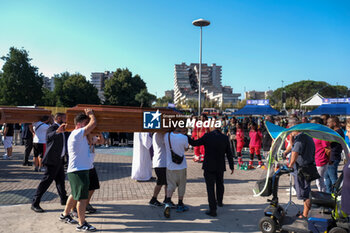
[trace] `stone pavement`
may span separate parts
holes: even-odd
[[[257,180],[262,176],[262,169],[248,171],[236,170],[234,174],[225,173],[225,186],[224,207],[218,209],[218,217],[214,218],[208,217],[203,212],[208,208],[206,192],[201,164],[195,163],[191,160],[191,156],[187,154],[188,172],[188,179],[184,203],[190,206],[190,211],[183,213],[172,212],[171,219],[164,219],[162,209],[148,206],[148,202],[153,192],[155,181],[143,182],[137,182],[130,179],[132,157],[128,156],[103,153],[96,156],[95,165],[100,178],[101,189],[96,191],[91,202],[98,210],[97,214],[89,215],[87,220],[101,231],[112,232],[177,232],[181,231],[192,232],[259,232],[258,222],[263,214],[263,210],[267,205],[265,197],[253,197],[252,188]],[[48,191],[43,197],[41,205],[47,212],[40,215],[30,210],[30,202],[43,173],[34,172],[32,167],[23,167],[21,163],[23,156],[23,146],[15,146],[14,151],[14,157],[10,160],[0,160],[0,232],[75,232],[75,227],[58,221],[59,213],[64,209],[59,204],[59,199],[55,185],[51,185]],[[286,204],[288,197],[283,189],[288,187],[288,178],[284,176],[281,180],[280,201]],[[163,200],[165,192],[162,191],[158,200]],[[67,192],[70,193],[69,183],[66,181]],[[0,155],[4,154],[4,149],[0,146]],[[172,198],[176,202],[177,194]],[[295,200],[298,204],[302,204]]]

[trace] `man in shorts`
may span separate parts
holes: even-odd
[[[172,207],[171,199],[172,195],[176,188],[178,188],[178,204],[176,208],[176,212],[183,212],[188,210],[189,208],[183,204],[183,200],[186,188],[187,174],[187,165],[185,155],[184,156],[185,151],[188,147],[188,139],[186,135],[187,129],[177,127],[173,132],[164,134],[164,140],[166,151],[167,171],[166,169],[167,185],[167,193],[165,203],[164,215],[166,218],[170,218],[170,210]],[[174,163],[172,159],[172,155],[171,150],[179,156],[184,157],[180,164]]]
[[[302,167],[310,165],[315,164],[315,145],[313,139],[309,136],[304,133],[299,132],[295,131],[291,133],[292,151],[289,166],[292,169],[295,163],[298,170],[301,166]],[[307,218],[311,205],[309,195],[311,191],[311,182],[306,180],[302,175],[299,174],[295,176],[295,185],[297,196],[299,200],[303,200],[304,204],[304,208],[303,213],[301,217]]]
[[[14,124],[10,124],[6,123],[3,126],[3,135],[2,139],[5,151],[5,154],[3,155],[3,159],[6,160],[11,158],[12,156],[12,143],[14,131]]]
[[[152,163],[157,177],[157,183],[154,189],[154,192],[152,198],[149,203],[152,206],[162,206],[163,204],[158,201],[157,198],[159,193],[160,193],[162,186],[165,186],[165,199],[166,197],[167,188],[166,171],[166,165],[167,167],[166,158],[166,150],[164,142],[164,135],[165,134],[157,132],[153,134],[152,141],[153,148],[154,154]]]
[[[33,144],[34,154],[33,161],[35,166],[34,171],[45,171],[45,170],[42,165],[42,160],[46,150],[46,135],[49,127],[48,122],[49,122],[50,116],[43,116],[40,121],[36,122],[33,123],[33,133],[34,131],[33,140]]]
[[[68,139],[68,148],[69,162],[67,171],[67,175],[71,186],[71,194],[68,199],[65,209],[60,216],[60,220],[69,223],[75,223],[72,219],[70,212],[77,201],[77,208],[79,223],[76,229],[78,231],[87,231],[91,232],[96,231],[96,228],[89,224],[85,220],[85,213],[89,195],[89,186],[90,182],[89,177],[89,171],[93,165],[93,155],[90,154],[87,136],[96,126],[96,119],[92,110],[93,109],[85,109],[85,114],[79,114],[74,118],[75,128],[71,133]]]

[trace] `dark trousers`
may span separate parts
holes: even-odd
[[[28,163],[28,160],[33,147],[33,140],[32,138],[30,139],[23,139],[24,145],[25,145],[25,149],[23,163]]]
[[[39,205],[40,202],[43,195],[47,190],[50,186],[53,181],[55,181],[57,190],[59,195],[61,199],[61,201],[66,200],[67,196],[65,188],[65,175],[64,171],[63,162],[59,164],[54,166],[48,165],[50,166],[46,166],[46,170],[42,179],[36,191],[36,193],[33,198],[32,204],[35,206]]]
[[[204,170],[204,176],[206,184],[208,198],[209,206],[209,210],[212,211],[216,211],[217,207],[217,203],[222,203],[223,199],[224,191],[224,183],[223,179],[224,171],[220,171],[214,172]],[[215,183],[216,185],[216,197],[215,194]]]

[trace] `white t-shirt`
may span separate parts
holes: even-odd
[[[172,132],[170,134],[170,139],[173,152],[174,152],[180,156],[186,156],[184,155],[186,148],[188,148],[188,138],[184,135],[180,133],[176,134]],[[167,162],[167,169],[170,170],[181,170],[185,168],[187,168],[186,158],[184,158],[181,164],[177,164],[173,162],[172,161],[171,153],[169,145],[168,133],[167,132],[164,136],[164,141],[166,149],[166,154],[167,154],[166,158]]]
[[[93,165],[92,166],[93,159],[91,158],[92,156],[89,151],[89,146],[88,141],[86,136],[84,136],[84,128],[79,128],[81,129],[76,129],[72,131],[68,139],[68,148],[69,162],[68,166],[67,173],[69,173],[77,171],[87,170],[91,169]]]
[[[46,142],[46,134],[49,127],[49,125],[40,121],[38,122],[33,123],[33,129],[35,133],[33,140],[33,143],[38,143],[45,144]]]
[[[166,158],[166,150],[164,142],[164,134],[162,133],[154,133],[152,138],[152,142],[154,154],[152,164],[153,164],[153,168],[159,168],[163,167],[163,168],[167,167]]]

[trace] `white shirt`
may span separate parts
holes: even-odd
[[[188,138],[184,135],[180,133],[176,134],[172,132],[170,134],[170,139],[173,152],[180,156],[186,156],[184,155],[186,148],[188,148]],[[167,169],[170,170],[181,170],[188,167],[187,166],[186,158],[184,158],[181,164],[175,164],[172,160],[171,153],[169,145],[168,133],[167,132],[164,136],[164,141],[166,149],[166,154],[167,154],[166,158],[167,162]]]
[[[38,122],[33,123],[33,129],[35,133],[33,140],[33,143],[37,143],[46,144],[46,134],[49,127],[49,125],[40,121]]]
[[[131,178],[135,180],[139,180],[143,181],[148,180],[152,177],[152,163],[150,154],[150,150],[149,150],[152,145],[152,139],[149,135],[149,133],[143,132],[137,133],[139,132],[135,132],[134,134],[133,147],[133,157],[131,174]]]
[[[167,167],[166,158],[166,150],[164,142],[164,134],[162,133],[154,133],[152,139],[153,150],[154,152],[153,159],[152,164],[153,162],[153,168],[163,168]]]
[[[89,151],[89,146],[88,141],[86,136],[84,136],[84,128],[79,128],[81,129],[76,129],[72,131],[68,139],[68,148],[69,162],[68,166],[67,173],[69,173],[77,171],[88,170],[92,168],[92,163],[93,159],[91,159],[92,156]]]

